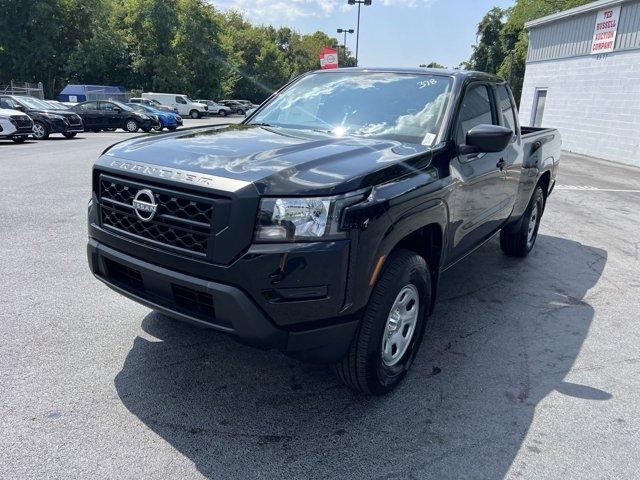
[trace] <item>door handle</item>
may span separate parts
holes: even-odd
[[[504,158],[500,158],[496,165],[496,167],[500,169],[502,171],[506,165],[506,162]]]

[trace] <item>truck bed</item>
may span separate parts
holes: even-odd
[[[521,136],[523,147],[524,157],[523,166],[526,168],[540,168],[543,164],[552,163],[555,167],[559,161],[561,149],[561,138],[558,130],[551,128],[544,128],[525,126],[521,126]]]

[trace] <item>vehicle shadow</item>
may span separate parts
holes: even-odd
[[[601,276],[607,260],[606,251],[561,238],[540,235],[535,252],[525,261],[503,257],[495,240],[443,275],[438,304],[428,327],[421,352],[404,384],[395,392],[383,398],[365,398],[339,385],[328,368],[304,365],[274,352],[262,352],[238,344],[226,336],[175,322],[152,313],[143,320],[144,337],[137,337],[114,384],[124,406],[147,426],[193,462],[203,476],[221,478],[501,478],[512,468],[512,474],[518,474],[518,464],[511,465],[520,448],[544,454],[546,439],[526,437],[538,403],[551,392],[594,401],[606,401],[612,395],[592,387],[563,381],[579,353],[594,315],[587,294]]]

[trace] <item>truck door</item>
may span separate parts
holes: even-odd
[[[510,212],[513,208],[518,190],[523,160],[523,151],[519,123],[514,100],[512,95],[506,84],[496,86],[496,96],[501,124],[514,132],[511,143],[506,149],[504,157],[506,164],[503,169],[504,186],[506,194],[509,198],[510,202]]]
[[[449,236],[450,260],[455,261],[497,231],[509,214],[509,201],[507,197],[504,177],[505,151],[494,153],[457,154],[450,163],[451,174],[456,185],[451,208],[451,226]],[[478,125],[487,124],[500,125],[493,89],[488,83],[472,83],[466,89],[458,113],[454,133],[454,139],[457,145],[465,145],[467,132]]]
[[[189,114],[187,103],[187,101],[181,96],[175,96],[175,101],[173,106],[177,107],[180,115],[185,116]]]

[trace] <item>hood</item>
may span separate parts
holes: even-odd
[[[105,160],[109,157],[204,175],[252,183],[262,195],[305,195],[309,194],[326,195],[347,192],[379,183],[386,177],[394,178],[415,168],[417,161],[424,165],[430,156],[428,147],[385,140],[345,137],[339,138],[332,135],[300,130],[247,125],[226,126],[192,129],[159,136],[147,136],[125,141],[115,145],[105,152]]]

